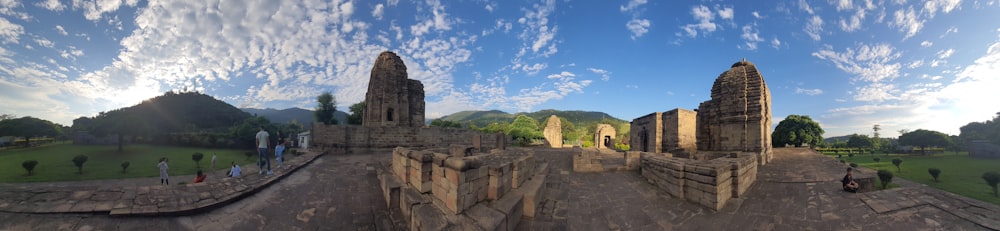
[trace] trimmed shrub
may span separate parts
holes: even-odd
[[[85,162],[87,162],[88,158],[88,156],[84,155],[76,155],[72,160],[72,161],[77,168],[78,166],[78,173],[81,174],[82,174],[82,169]]]
[[[122,167],[122,172],[123,174],[126,173],[127,168],[130,166],[130,162],[129,161],[125,161],[123,162],[122,162],[120,166]]]
[[[933,178],[935,182],[939,182],[939,180],[938,179],[941,172],[941,170],[936,168],[929,168],[928,171],[929,173]]]
[[[873,157],[873,161],[877,162],[876,163],[880,162],[881,159],[879,157],[875,157],[874,159]]]
[[[36,166],[39,163],[35,160],[27,160],[23,162],[22,163],[22,167],[28,172],[28,176],[31,176],[33,172],[33,170]]]
[[[994,196],[998,196],[998,183],[1000,183],[1000,173],[999,173],[995,171],[991,171],[983,174],[982,177],[991,188],[992,188]]]
[[[883,189],[886,189],[889,184],[892,181],[893,175],[891,171],[885,170],[878,170],[877,175],[879,178],[881,182]]]
[[[200,169],[200,160],[202,160],[204,156],[203,153],[197,152],[193,154],[192,155],[192,160],[196,162],[196,167]]]
[[[900,166],[903,161],[903,160],[899,158],[895,158],[892,160],[893,166],[894,164],[897,168],[897,172],[899,172],[901,171]]]

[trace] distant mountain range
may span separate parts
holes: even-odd
[[[275,109],[269,108],[265,109],[247,108],[241,108],[239,109],[252,115],[263,116],[273,123],[288,123],[294,120],[300,124],[305,126],[308,125],[314,121],[314,111],[300,108]],[[347,113],[337,110],[333,116],[342,124],[346,122]]]
[[[463,111],[454,113],[440,118],[444,120],[460,122],[463,126],[467,126],[470,122],[479,127],[484,127],[493,122],[512,122],[518,115],[523,114],[538,121],[540,127],[544,127],[545,123],[549,116],[555,115],[568,121],[576,125],[596,124],[606,120],[616,123],[627,123],[629,122],[609,115],[603,112],[585,111],[564,111],[547,109],[534,112],[513,114],[497,110],[481,111]]]

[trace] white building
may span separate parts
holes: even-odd
[[[298,134],[298,147],[302,149],[303,150],[308,150],[309,143],[310,137],[310,131],[306,131]]]

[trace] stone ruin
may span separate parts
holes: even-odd
[[[385,51],[378,56],[371,71],[370,79],[365,99],[366,106],[363,118],[363,126],[370,127],[388,126],[405,127],[423,127],[425,123],[424,118],[425,107],[423,86],[421,82],[417,80],[408,79],[407,71],[402,59],[393,52]]]
[[[614,148],[615,140],[616,136],[616,132],[614,127],[608,124],[597,124],[594,135],[595,138],[594,143],[594,147],[601,149],[610,149]]]
[[[721,209],[729,199],[741,197],[756,179],[758,166],[766,165],[772,158],[770,135],[771,121],[771,104],[770,93],[762,77],[753,63],[743,60],[734,64],[717,78],[711,90],[711,99],[700,104],[698,110],[691,111],[680,108],[665,112],[656,112],[634,119],[630,126],[629,141],[633,151],[621,153],[590,149],[576,150],[573,163],[575,172],[596,172],[630,170],[639,169],[648,182],[676,197],[716,210]],[[597,135],[602,130],[599,125]]]
[[[543,132],[545,139],[552,148],[561,148],[563,145],[563,140],[561,124],[561,120],[555,115],[551,115],[548,120],[544,129]]]
[[[426,148],[447,146],[451,144],[472,145],[478,150],[504,149],[508,138],[502,134],[485,134],[475,130],[456,128],[428,127],[424,126],[425,107],[423,85],[417,80],[408,79],[405,65],[401,58],[394,53],[386,51],[379,54],[374,63],[371,73],[369,85],[365,100],[366,106],[362,126],[314,124],[310,132],[310,147],[335,153],[369,152],[386,151],[396,147],[407,147]]]
[[[419,150],[400,147],[394,149],[390,167],[379,166],[377,172],[384,198],[389,209],[400,212],[409,230],[513,230],[520,221],[522,216],[533,218],[542,199],[540,192],[544,189],[547,164],[537,162],[533,153],[527,149],[492,150],[488,153],[475,152],[472,147],[453,146],[448,149],[433,149]]]

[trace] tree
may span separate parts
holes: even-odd
[[[893,175],[890,171],[886,170],[878,170],[877,172],[877,176],[878,176],[881,182],[883,190],[884,189],[886,189],[891,182],[893,177]]]
[[[899,172],[901,171],[900,166],[903,161],[903,160],[899,158],[896,158],[892,159],[892,164],[896,166],[897,168],[897,172]]]
[[[27,171],[29,176],[32,175],[33,171],[33,169],[37,166],[38,162],[35,160],[27,160],[23,162],[22,163],[22,167]]]
[[[939,182],[939,176],[941,172],[941,170],[936,168],[930,168],[929,167],[928,172],[933,178],[935,182]]]
[[[522,114],[517,116],[508,129],[506,134],[511,136],[516,139],[528,140],[537,138],[542,137],[541,133],[539,130],[538,124],[536,120],[532,118]]]
[[[348,115],[346,119],[347,124],[354,125],[362,125],[363,121],[363,116],[365,111],[366,105],[364,101],[354,104],[349,107],[350,114]]]
[[[72,160],[72,161],[77,168],[78,166],[78,173],[81,174],[82,174],[82,169],[85,162],[87,162],[88,158],[88,156],[84,155],[76,155]]]
[[[337,124],[339,123],[334,116],[336,109],[336,100],[334,96],[329,92],[325,92],[317,97],[318,104],[316,109],[314,113],[317,121],[322,123],[326,125]]]
[[[446,127],[461,128],[461,123],[449,120],[443,120],[439,118],[434,120],[433,120],[430,125],[431,126],[442,127]]]
[[[99,115],[97,120],[99,121],[99,127],[95,128],[95,129],[99,135],[113,134],[117,136],[118,151],[123,152],[124,137],[128,135],[137,136],[147,134],[150,129],[146,121],[133,113],[128,113],[122,110],[118,110]]]
[[[129,161],[125,161],[121,163],[122,171],[123,174],[126,173],[127,168],[130,166],[130,162]]]
[[[914,131],[903,134],[899,137],[899,143],[903,145],[916,146],[920,147],[922,154],[926,154],[926,147],[930,146],[945,147],[952,146],[952,142],[948,135],[940,132],[921,129],[919,129]]]
[[[7,119],[0,121],[0,136],[8,136],[25,137],[25,146],[30,146],[30,139],[34,137],[40,137],[45,136],[52,137],[59,136],[62,132],[60,126],[49,121],[27,116],[15,119]]]
[[[204,156],[203,153],[198,152],[194,152],[196,153],[192,154],[192,160],[196,162],[196,167],[200,169],[200,160],[202,160]]]
[[[847,146],[852,148],[867,149],[876,149],[874,140],[866,135],[851,134],[847,142]]]
[[[999,196],[998,193],[998,183],[1000,183],[1000,173],[999,173],[995,171],[989,171],[991,172],[987,172],[982,175],[982,179],[992,188],[994,196]]]
[[[782,147],[787,144],[794,144],[797,148],[803,144],[808,144],[815,147],[823,141],[822,134],[823,136],[824,131],[817,122],[813,121],[808,115],[789,115],[777,125],[772,133],[772,145],[775,147]]]

